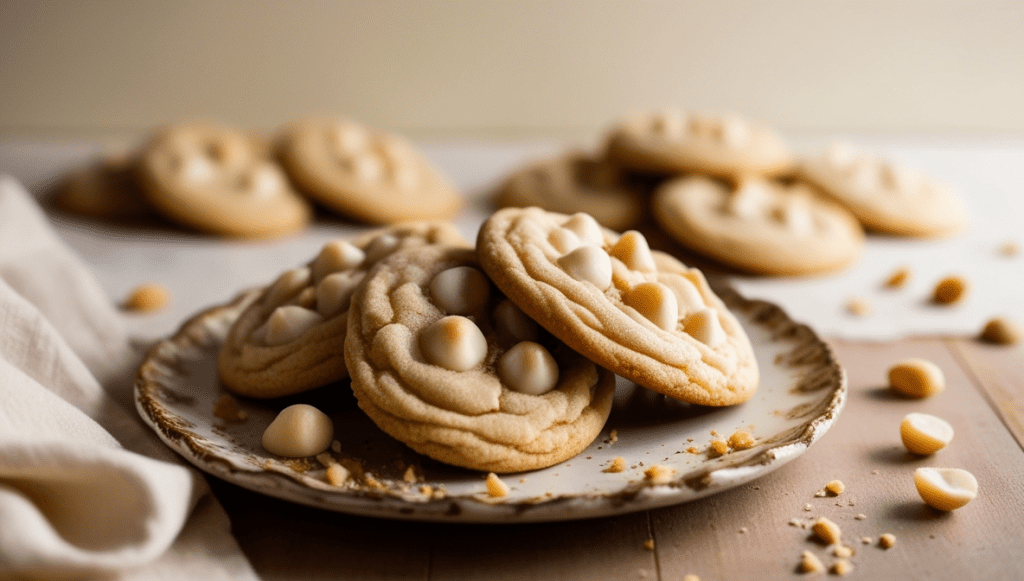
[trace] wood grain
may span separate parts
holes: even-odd
[[[973,340],[949,340],[950,347],[957,353],[966,369],[974,375],[979,386],[987,396],[995,409],[1020,446],[1024,449],[1024,343],[1011,346],[994,345]]]

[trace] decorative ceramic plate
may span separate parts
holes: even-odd
[[[157,344],[141,366],[136,384],[136,405],[142,417],[168,445],[205,472],[256,492],[319,508],[360,515],[413,520],[503,523],[583,519],[638,511],[695,500],[752,481],[776,469],[803,453],[834,424],[846,399],[846,376],[829,349],[810,328],[793,322],[784,311],[766,302],[747,300],[727,288],[718,292],[740,319],[752,341],[761,371],[761,386],[749,402],[728,408],[708,408],[675,401],[619,378],[614,407],[602,434],[581,455],[543,470],[500,476],[510,489],[506,497],[489,498],[483,473],[443,465],[417,454],[383,433],[359,410],[346,382],[280,400],[263,401],[232,397],[224,391],[217,378],[217,355],[228,328],[256,292],[245,293],[228,305],[212,308],[187,321],[174,336]],[[329,459],[347,468],[350,477],[338,486],[327,482],[325,465],[315,458],[287,459],[265,452],[260,443],[263,432],[282,407],[299,402],[313,403],[334,421],[336,442]],[[754,446],[717,455],[710,447],[713,440],[726,440],[739,429],[754,435]],[[668,484],[653,484],[644,471],[656,464],[675,470]],[[626,462],[622,472],[606,471],[618,456]]]

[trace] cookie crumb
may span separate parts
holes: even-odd
[[[741,429],[734,432],[729,438],[728,443],[733,449],[740,450],[749,449],[755,445],[755,440],[751,433]]]
[[[958,276],[950,276],[939,281],[934,288],[932,300],[938,304],[952,304],[961,300],[967,292],[967,284],[966,280]]]
[[[617,455],[612,461],[602,472],[609,473],[616,473],[623,472],[626,468],[626,463],[623,457]]]
[[[728,443],[724,440],[719,439],[711,441],[710,447],[708,453],[711,458],[717,457],[728,453],[729,449]]]
[[[1020,248],[1018,244],[1014,241],[1009,241],[1000,246],[1000,253],[1005,256],[1015,256],[1020,252]]]
[[[894,546],[896,542],[896,538],[893,534],[889,533],[884,533],[879,538],[879,546],[885,549],[888,549]]]
[[[607,441],[609,443],[613,443],[617,442],[618,438],[617,430],[616,429],[612,429],[609,434]]]
[[[691,446],[686,449],[686,452],[691,454],[695,454],[695,455],[700,453],[700,450],[695,447]]]
[[[849,558],[853,556],[854,552],[852,548],[848,546],[842,545],[836,545],[833,550],[833,555],[840,558]]]
[[[904,287],[909,280],[911,275],[910,269],[906,267],[900,267],[887,278],[884,284],[885,287],[891,289],[898,289]]]
[[[825,490],[834,495],[837,496],[843,493],[845,489],[844,484],[839,480],[832,480],[825,485]]]
[[[826,517],[820,517],[814,524],[812,529],[816,536],[829,545],[839,543],[841,539],[841,530],[838,525]]]
[[[248,415],[246,411],[239,408],[238,403],[233,397],[225,393],[217,401],[214,405],[213,412],[214,416],[230,423],[240,423],[248,420]]]
[[[670,482],[676,471],[674,469],[658,464],[654,464],[643,473],[649,482],[656,485],[668,484]]]
[[[979,336],[979,340],[989,343],[1003,345],[1018,344],[1024,336],[1024,329],[1018,324],[1013,321],[1001,317],[997,317],[988,321],[982,330]]]
[[[803,510],[809,512],[813,510],[813,506],[812,505],[808,503],[809,504],[805,504]]]
[[[788,523],[789,526],[797,527],[798,528],[802,528],[802,522],[797,518],[792,518]]]
[[[127,310],[137,312],[152,312],[160,310],[166,307],[170,300],[170,293],[168,289],[159,283],[147,283],[139,286],[132,290],[126,299],[123,306]]]
[[[814,493],[814,497],[819,498],[821,498],[827,496],[827,492],[824,488],[819,490]]]
[[[850,298],[846,304],[846,310],[849,314],[860,317],[868,315],[872,311],[870,303],[863,299],[859,298]]]
[[[861,543],[867,545],[868,545],[872,544],[873,540],[872,538],[868,536],[863,536],[865,537],[861,537]]]
[[[495,498],[503,497],[507,495],[509,491],[509,488],[495,473],[491,472],[486,476],[486,484],[488,496]]]
[[[648,539],[644,541],[643,546],[646,550],[653,551],[655,547],[655,544],[653,539]]]
[[[844,576],[850,573],[853,569],[853,565],[848,560],[844,559],[838,559],[833,565],[830,571],[834,574],[840,576]]]
[[[799,566],[800,571],[804,573],[820,573],[825,571],[825,567],[818,557],[809,551],[806,550],[802,552],[800,565]]]
[[[342,486],[347,482],[350,476],[350,471],[340,464],[335,462],[328,466],[325,475],[326,481],[333,486]]]
[[[748,532],[748,528],[746,527],[741,527],[738,531],[739,534],[744,534]]]
[[[862,513],[859,513],[853,517],[856,520],[864,520],[868,517],[866,515]]]
[[[403,481],[407,483],[413,483],[423,480],[418,474],[414,466],[410,465],[405,469],[403,476]]]

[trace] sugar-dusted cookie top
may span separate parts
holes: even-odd
[[[498,192],[497,203],[499,207],[522,207],[537,206],[552,211],[563,213],[587,212],[606,227],[619,230],[637,226],[644,216],[651,189],[636,179],[631,179],[622,168],[606,159],[580,151],[570,151],[549,158],[526,164],[508,176]]]
[[[185,226],[204,232],[226,236],[256,238],[287,235],[301,230],[309,223],[312,213],[309,203],[295,191],[276,162],[266,157],[263,149],[251,136],[224,125],[196,123],[169,126],[159,131],[142,149],[137,169],[137,175],[148,202],[168,218]]]
[[[826,195],[849,209],[868,229],[887,234],[913,236],[940,236],[953,234],[965,228],[968,222],[967,209],[950,187],[912,169],[893,164],[871,155],[859,152],[847,144],[837,142],[818,154],[806,157],[799,162],[798,176],[817,187]]]
[[[426,246],[396,253],[375,267],[353,298],[345,349],[347,363],[352,375],[352,389],[361,407],[382,430],[419,452],[442,462],[473,469],[497,472],[514,472],[543,468],[573,457],[595,440],[608,416],[614,391],[614,377],[545,332],[497,290],[479,268],[474,250],[439,246]]]
[[[793,162],[791,152],[772,128],[736,115],[728,114],[686,112],[679,110],[665,110],[659,112],[630,116],[613,127],[607,137],[607,156],[627,167],[645,171],[668,174],[695,172],[726,178],[748,175],[777,175],[790,172]]]
[[[444,176],[436,169],[407,141],[397,136],[380,133],[355,122],[341,119],[303,119],[292,123],[282,131],[278,143],[278,156],[288,174],[301,190],[325,206],[345,216],[369,223],[386,224],[406,220],[452,218],[462,207],[462,198]]]
[[[758,369],[750,341],[735,317],[714,293],[698,269],[689,268],[665,253],[650,250],[644,237],[635,230],[620,234],[601,228],[591,216],[582,213],[569,216],[535,208],[519,209],[510,208],[497,211],[482,226],[476,242],[480,263],[498,287],[528,315],[580,353],[617,374],[676,399],[702,405],[721,406],[743,402],[752,396],[758,384]]]
[[[864,242],[862,227],[848,210],[815,195],[807,186],[792,185],[761,179],[750,179],[733,186],[704,177],[693,176],[674,179],[661,185],[652,201],[653,213],[660,227],[682,245],[696,252],[749,272],[773,275],[800,275],[833,271],[849,265],[860,255]]]
[[[241,395],[263,398],[277,397],[306,391],[348,377],[343,351],[352,293],[373,265],[397,250],[429,244],[468,245],[454,227],[447,223],[415,222],[374,230],[352,241],[336,240],[327,243],[313,260],[302,266],[285,271],[250,304],[233,324],[219,355],[218,364],[220,378],[228,390]]]

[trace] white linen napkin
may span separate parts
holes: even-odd
[[[131,380],[138,357],[130,345],[119,313],[84,265],[60,241],[30,194],[13,178],[0,175],[0,579],[33,578],[175,579],[186,577],[233,580],[257,578],[231,534],[228,518],[200,475],[169,451],[136,415],[132,407]]]

